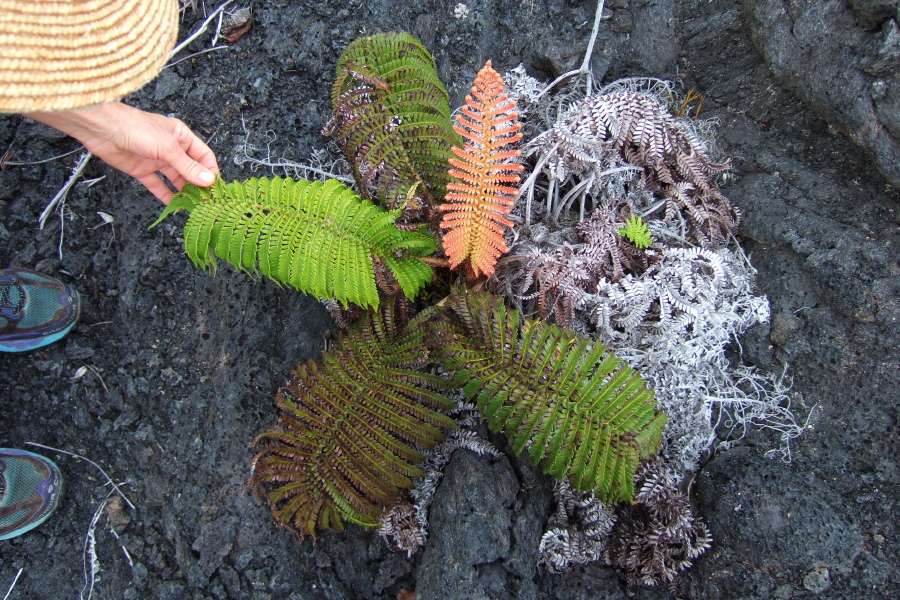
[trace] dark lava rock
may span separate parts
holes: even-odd
[[[489,566],[507,557],[511,543],[511,506],[515,497],[517,482],[507,461],[485,464],[489,460],[461,452],[456,455],[448,467],[445,476],[450,485],[441,486],[435,496],[429,520],[434,532],[423,554],[417,575],[417,593],[421,598],[476,599],[495,597],[506,588],[507,580]],[[462,480],[460,485],[453,485],[456,479]],[[482,489],[484,493],[472,493]]]
[[[515,510],[517,497],[521,492],[519,482],[507,458],[495,459],[460,450],[454,456],[446,470],[444,478],[435,495],[429,518],[431,533],[416,571],[416,595],[421,600],[472,600],[517,598],[519,585],[506,564],[515,554],[514,545],[526,543],[527,539],[515,538]],[[528,555],[527,570],[533,574],[537,560],[537,545],[518,549]]]
[[[897,45],[897,12],[884,5],[876,7],[871,3],[858,2],[856,14],[846,0],[788,0],[743,0],[753,41],[773,71],[780,84],[793,92],[822,117],[856,143],[870,151],[880,170],[896,185],[900,185],[900,50]],[[856,24],[860,13],[868,26],[881,17],[880,30],[870,31]]]
[[[733,576],[737,566],[721,559],[726,554],[742,558],[739,569],[748,581],[769,580],[772,588],[792,569],[804,573],[818,568],[819,576],[810,578],[821,584],[824,569],[843,574],[850,572],[855,560],[863,550],[863,537],[853,517],[854,507],[848,506],[833,489],[813,475],[798,473],[776,459],[764,458],[749,448],[739,448],[725,453],[705,467],[697,478],[697,498],[700,514],[707,515],[707,523],[719,549],[700,564],[697,575],[708,582],[740,581]],[[731,593],[747,595],[748,589],[732,589]]]

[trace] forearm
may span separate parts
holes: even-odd
[[[25,116],[52,127],[82,142],[90,151],[94,142],[110,136],[118,135],[120,130],[120,123],[126,122],[130,117],[134,118],[141,112],[120,102],[112,102],[92,107],[65,111],[25,113]]]

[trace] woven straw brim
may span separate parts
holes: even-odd
[[[177,38],[178,26],[178,0],[0,0],[0,112],[25,112],[81,108],[119,99],[141,87],[157,75],[166,62]]]

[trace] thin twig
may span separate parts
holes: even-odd
[[[134,568],[134,562],[129,552],[125,546],[120,544],[120,548],[122,549],[130,567]],[[116,539],[116,540],[122,542],[120,537],[111,524],[109,531]]]
[[[196,52],[173,62],[166,64],[163,69],[173,66],[179,63],[189,59],[212,51],[222,49],[230,47],[226,45],[219,45],[221,46],[216,46]]]
[[[206,31],[211,21],[223,11],[225,8],[235,0],[227,0],[212,13],[207,18],[195,32],[172,50],[169,56],[170,60],[172,58]],[[217,36],[217,34],[212,43],[214,46]],[[218,34],[218,29],[216,33]]]
[[[87,188],[93,187],[93,186],[106,178],[106,175],[105,175],[92,179],[83,181],[81,184]]]
[[[86,365],[88,369],[94,373],[100,381],[103,388],[108,395],[109,391],[108,388],[104,380],[100,374],[98,369],[92,365]]]
[[[49,158],[37,161],[26,162],[4,161],[2,165],[9,166],[24,166],[37,165],[51,162],[70,155],[82,150],[85,147],[82,145],[66,153]]]
[[[39,218],[39,229],[43,229],[46,221],[50,214],[56,207],[59,202],[64,200],[77,179],[83,172],[91,156],[93,156],[91,152],[85,152],[78,160],[69,179],[45,208]]]
[[[136,508],[119,487],[99,465],[91,460],[81,455],[41,444],[32,442],[25,442],[25,444],[38,447],[57,452],[75,457],[75,458],[83,460],[89,463],[98,469],[112,486],[115,490],[126,502],[132,510],[136,510]]]
[[[10,586],[3,600],[8,600],[9,596],[16,584],[18,579],[23,571],[24,569],[25,568],[20,568]]]
[[[562,142],[561,141],[556,143],[553,147],[542,156],[526,181],[519,187],[519,198],[524,193],[528,193],[526,207],[525,223],[526,227],[530,227],[531,223],[531,204],[533,197],[533,190],[536,179],[540,174],[542,168],[550,158],[550,155],[558,149]]]
[[[596,11],[594,23],[586,54],[581,66],[577,69],[569,71],[559,76],[543,89],[538,95],[538,99],[547,93],[559,83],[573,76],[583,74],[587,76],[587,92],[589,95],[592,91],[592,72],[590,68],[590,60],[599,30],[600,23],[605,0],[599,0]]]
[[[587,94],[592,93],[592,71],[590,68],[590,60],[592,56],[595,43],[598,35],[601,18],[605,0],[600,0],[597,7],[592,32],[583,62],[580,69],[587,77]]]
[[[210,46],[214,46],[218,40],[222,27],[222,22],[224,14],[224,11],[219,13],[216,29],[214,33],[213,39]]]

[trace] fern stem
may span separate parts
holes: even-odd
[[[519,187],[519,197],[527,191],[527,195],[525,221],[525,226],[530,228],[531,220],[531,203],[533,199],[535,182],[537,178],[540,174],[543,167],[560,146],[563,141],[560,141],[555,144],[543,155],[535,166],[527,180]]]
[[[599,30],[600,23],[605,0],[600,0],[598,4],[591,36],[582,64],[579,68],[567,72],[559,76],[548,85],[538,94],[537,99],[539,99],[557,85],[570,77],[582,74],[586,75],[587,83],[587,95],[592,92],[593,79],[592,72],[590,68],[590,60]]]
[[[414,256],[414,258],[432,267],[443,268],[449,268],[449,260],[444,258],[434,257]]]
[[[593,49],[598,35],[600,23],[604,6],[605,0],[599,0],[595,16],[592,32],[580,71],[587,74],[586,94],[592,93],[592,72],[590,68],[590,60],[593,53]]]

